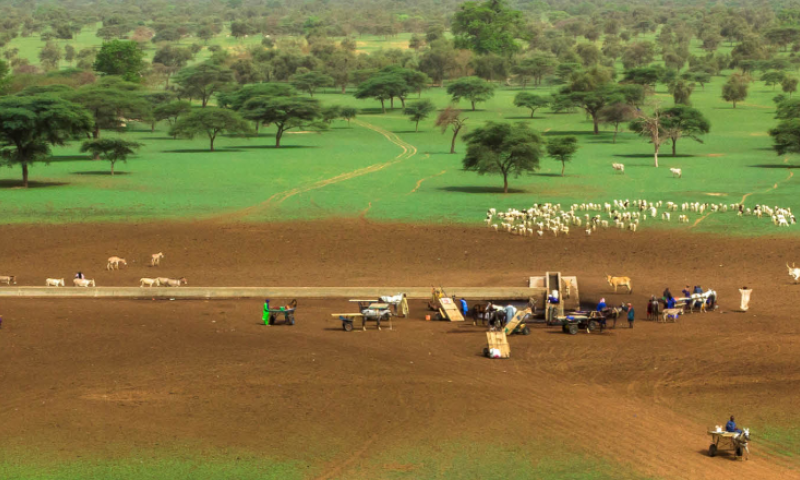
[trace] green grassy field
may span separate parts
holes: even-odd
[[[482,445],[471,443],[408,448],[400,450],[390,449],[379,452],[361,467],[348,471],[346,475],[331,477],[336,479],[377,480],[433,479],[448,480],[463,480],[477,478],[488,480],[520,480],[533,478],[544,480],[644,480],[649,477],[638,475],[627,466],[609,462],[599,456],[583,452],[577,447],[564,447],[563,453],[554,453],[551,444],[546,459],[532,454],[544,446],[522,445],[503,447]],[[90,478],[109,480],[190,480],[194,479],[213,480],[292,480],[317,477],[325,473],[323,465],[304,461],[275,461],[266,457],[243,453],[213,453],[196,456],[185,452],[167,455],[160,451],[147,453],[140,452],[114,459],[85,457],[80,459],[55,461],[39,458],[0,456],[0,470],[5,480],[80,480]]]
[[[624,131],[613,145],[608,128],[596,136],[591,134],[591,124],[582,113],[555,114],[543,109],[531,120],[528,111],[511,105],[518,88],[503,87],[476,112],[466,111],[468,131],[488,121],[524,121],[548,136],[577,135],[581,148],[562,179],[559,162],[543,157],[539,173],[511,180],[512,194],[502,195],[502,178],[461,171],[461,158],[466,146],[459,141],[457,155],[448,154],[450,137],[434,127],[432,118],[422,122],[417,134],[399,107],[381,115],[377,101],[361,100],[331,91],[316,95],[326,104],[354,105],[361,109],[358,120],[350,126],[337,120],[326,133],[296,133],[287,135],[282,149],[273,148],[274,136],[268,128],[255,138],[219,138],[216,152],[209,152],[207,139],[175,140],[166,135],[167,125],[159,125],[154,134],[144,125],[131,125],[125,137],[145,144],[139,155],[117,169],[122,173],[112,178],[106,174],[109,165],[78,155],[78,143],[56,150],[50,165],[36,165],[32,170],[33,189],[16,189],[20,169],[0,170],[0,204],[7,222],[60,222],[171,218],[229,214],[277,198],[248,212],[247,219],[260,220],[364,216],[375,219],[445,222],[479,222],[487,208],[524,207],[536,202],[605,202],[617,198],[738,203],[746,194],[748,204],[763,203],[797,208],[798,183],[793,174],[794,159],[775,156],[766,130],[774,124],[773,91],[759,83],[752,84],[748,100],[734,109],[719,97],[724,78],[719,77],[692,96],[693,104],[708,116],[713,129],[702,145],[686,138],[678,143],[678,157],[671,157],[668,144],[662,148],[661,168],[652,168],[652,145],[636,135]],[[777,231],[769,221],[737,218],[732,214],[714,214],[696,227],[714,231],[736,225],[754,233]],[[441,87],[423,92],[441,109],[449,104],[449,98]],[[650,99],[668,107],[673,101],[662,87]],[[668,167],[682,167],[684,178],[672,179]],[[627,165],[623,176],[609,167],[615,161]]]

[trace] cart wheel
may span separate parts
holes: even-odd
[[[275,325],[276,316],[273,314],[271,314],[268,321],[269,325]]]
[[[736,450],[736,456],[738,457],[742,457],[743,455],[743,449],[741,447],[737,447]]]
[[[588,324],[588,330],[591,332],[595,331],[598,327],[598,325],[597,321],[593,320],[590,320]]]
[[[352,331],[353,329],[353,324],[348,322],[343,322],[343,329],[348,332]]]
[[[487,347],[488,348],[484,348],[483,351],[484,356],[488,358],[490,355],[489,348]]]
[[[717,453],[717,447],[715,444],[711,444],[709,447],[709,456],[711,457],[715,457]]]
[[[531,332],[529,327],[525,325],[521,332],[523,336],[524,335],[530,335]]]
[[[571,335],[576,335],[578,332],[578,325],[576,324],[570,324],[568,328],[568,333]]]
[[[295,318],[293,314],[291,314],[290,316],[289,314],[288,321],[289,325],[295,325]]]

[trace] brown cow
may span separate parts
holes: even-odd
[[[632,291],[631,281],[630,277],[624,276],[615,276],[607,275],[607,280],[610,286],[614,286],[614,291],[616,294],[618,286],[623,286],[627,287],[629,295]]]

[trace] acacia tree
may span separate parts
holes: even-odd
[[[126,162],[128,157],[134,153],[142,144],[119,139],[98,139],[85,141],[82,145],[80,150],[82,153],[91,152],[94,158],[101,158],[109,161],[111,166],[110,175],[114,176],[115,173],[114,168],[117,161]]]
[[[465,140],[468,144],[467,153],[463,161],[463,168],[468,171],[475,171],[480,175],[491,173],[499,173],[503,176],[504,184],[504,193],[508,193],[508,178],[510,174],[517,177],[523,173],[531,173],[539,168],[539,161],[541,154],[541,146],[544,142],[541,136],[523,123],[515,124],[488,122],[484,127],[478,128],[465,136]]]
[[[228,109],[224,109],[216,107],[206,107],[208,108],[195,109],[190,113],[179,118],[171,130],[169,135],[191,138],[198,134],[206,134],[210,142],[210,151],[214,152],[214,143],[217,136],[222,132],[226,132],[230,134],[241,134],[248,135],[252,133],[252,130],[247,122],[238,113]]]
[[[340,118],[344,119],[347,123],[350,127],[350,121],[355,118],[356,118],[357,114],[357,109],[353,107],[342,107],[340,111]]]
[[[395,97],[404,97],[409,90],[409,86],[401,76],[396,74],[379,74],[368,79],[359,85],[354,95],[356,99],[373,98],[379,100],[381,103],[382,114],[386,112],[385,105],[385,100],[390,100],[393,109],[393,102]]]
[[[765,84],[767,86],[772,86],[774,91],[775,86],[781,84],[786,78],[786,73],[782,71],[769,71],[762,74],[761,79]]]
[[[547,148],[548,156],[556,160],[561,161],[562,165],[561,175],[563,178],[565,171],[565,163],[571,160],[578,148],[578,142],[576,136],[567,136],[556,138],[548,141]]]
[[[476,77],[463,77],[448,85],[447,89],[447,93],[452,96],[453,101],[457,102],[463,98],[469,100],[472,107],[472,111],[476,111],[476,103],[485,102],[494,96],[494,86],[486,81]]]
[[[257,97],[247,101],[241,110],[242,115],[246,118],[260,123],[274,125],[276,129],[276,148],[280,147],[281,138],[285,131],[312,123],[321,117],[320,103],[316,100],[309,98],[287,97]]]
[[[783,155],[789,153],[800,153],[800,118],[791,118],[782,121],[774,128],[769,131],[769,135],[773,137],[773,147],[778,155]]]
[[[677,106],[672,108],[667,109],[662,112],[661,122],[663,131],[669,138],[672,144],[672,156],[676,156],[676,149],[677,141],[682,137],[690,138],[702,144],[703,142],[699,135],[709,134],[710,128],[710,124],[699,110],[686,106]]]
[[[732,102],[734,110],[736,107],[737,102],[743,101],[747,98],[748,90],[748,85],[746,80],[742,76],[733,74],[729,79],[727,83],[722,86],[722,98],[727,101]]]
[[[418,132],[419,122],[427,118],[436,108],[430,99],[424,99],[414,103],[410,106],[405,108],[404,113],[409,117],[410,121],[415,122],[415,132]]]
[[[628,103],[618,102],[603,107],[598,113],[599,122],[606,124],[614,125],[614,134],[612,139],[612,143],[615,144],[619,129],[620,124],[630,121],[635,118],[636,109]]]
[[[682,105],[691,106],[690,97],[694,89],[694,83],[690,83],[683,79],[679,78],[671,82],[668,86],[668,90],[673,96],[674,103],[677,105]]]
[[[39,58],[42,65],[45,70],[54,70],[58,69],[60,61],[62,57],[60,48],[53,42],[48,41],[45,46],[39,53]]]
[[[165,90],[169,88],[169,83],[171,76],[182,68],[184,68],[187,64],[194,56],[190,50],[186,48],[177,47],[173,47],[168,44],[157,50],[154,56],[152,62],[154,69],[159,69],[164,75],[166,79],[165,84]]]
[[[217,93],[226,89],[230,86],[234,79],[232,71],[226,67],[213,63],[207,62],[201,64],[185,68],[181,70],[175,75],[174,82],[180,85],[185,95],[191,98],[199,98],[204,108],[206,107],[211,97]]]
[[[169,102],[158,105],[153,110],[153,118],[155,122],[160,121],[167,120],[170,124],[174,126],[181,116],[188,114],[192,111],[191,102],[179,100],[174,100]]]
[[[535,111],[540,108],[550,105],[550,98],[539,96],[535,94],[526,92],[520,92],[514,97],[514,106],[527,108],[531,110],[530,118],[534,118]]]
[[[527,79],[532,79],[535,86],[541,85],[542,79],[546,76],[554,73],[556,68],[556,63],[555,59],[549,56],[542,55],[538,55],[529,58],[525,58],[512,68],[512,72],[517,75],[521,82],[524,90],[527,83]]]
[[[49,157],[51,145],[63,145],[72,138],[90,132],[93,123],[91,116],[84,108],[61,98],[49,95],[33,95],[29,96],[12,96],[0,98],[0,154],[8,166],[17,164],[21,166],[23,187],[28,188],[29,167],[33,162],[44,161]]]
[[[82,87],[69,97],[70,100],[85,107],[94,116],[94,128],[92,134],[94,139],[99,138],[101,129],[118,130],[122,129],[125,124],[124,119],[134,119],[145,120],[149,115],[149,103],[139,95],[139,85],[121,81],[117,79],[105,79],[99,83],[86,85]]]
[[[451,29],[455,37],[457,48],[467,48],[481,54],[490,53],[509,55],[519,50],[520,46],[516,44],[515,39],[521,37],[525,28],[525,23],[521,12],[509,9],[503,0],[488,0],[482,3],[478,3],[473,1],[462,4],[455,14],[451,23]]]
[[[781,83],[782,91],[789,94],[789,98],[791,99],[792,95],[797,89],[798,83],[798,79],[793,77],[786,77]]]
[[[670,139],[665,133],[661,121],[663,116],[657,106],[652,116],[648,116],[641,112],[637,112],[637,118],[632,121],[629,127],[631,131],[635,132],[644,137],[649,139],[654,147],[654,166],[658,168],[658,155],[660,150],[660,146],[666,141]]]
[[[327,75],[315,71],[311,71],[303,74],[294,75],[291,80],[292,85],[299,90],[307,92],[312,98],[314,93],[318,88],[333,86],[334,84],[334,79]]]
[[[450,154],[455,154],[455,145],[457,137],[464,126],[466,121],[469,118],[462,118],[461,115],[462,111],[451,107],[447,107],[439,114],[435,123],[436,126],[440,127],[443,134],[451,127],[453,134],[451,144]]]

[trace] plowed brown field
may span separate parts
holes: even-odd
[[[245,449],[324,463],[325,478],[345,477],[380,451],[396,446],[453,441],[483,441],[506,445],[528,440],[574,443],[631,466],[641,473],[669,478],[799,478],[796,459],[776,454],[779,447],[754,435],[751,460],[742,464],[727,456],[708,458],[706,429],[734,413],[742,426],[797,424],[800,352],[799,286],[792,286],[783,263],[800,258],[798,243],[787,239],[741,239],[647,231],[634,234],[607,232],[591,237],[524,239],[474,228],[333,221],[266,225],[167,224],[3,227],[4,248],[0,258],[0,274],[16,274],[23,285],[41,285],[45,277],[70,277],[79,269],[102,285],[136,285],[140,276],[187,276],[191,285],[246,286],[450,285],[455,286],[520,285],[527,276],[550,270],[578,276],[582,299],[589,304],[604,296],[610,303],[633,302],[639,318],[633,331],[624,326],[598,334],[563,335],[559,329],[535,328],[531,336],[511,337],[512,360],[490,361],[479,356],[485,339],[481,326],[424,321],[423,302],[412,302],[412,318],[396,320],[394,330],[345,333],[328,313],[354,309],[345,301],[302,301],[295,327],[262,326],[259,301],[2,300],[0,340],[0,436],[5,446],[43,448],[72,457],[88,451],[112,455],[161,443],[181,443]],[[644,322],[645,299],[669,286],[677,293],[686,284],[716,288],[723,312],[688,315],[675,325]],[[631,275],[634,294],[611,294],[604,274]],[[749,313],[738,313],[738,288],[745,284],[755,289]],[[105,272],[105,259],[112,254],[126,257],[130,265],[119,272]],[[143,265],[151,253],[165,252],[164,266],[156,269]]]

